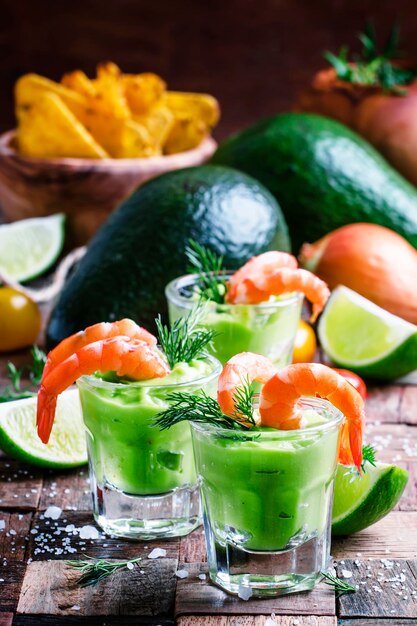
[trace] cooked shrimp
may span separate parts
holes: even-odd
[[[123,336],[144,341],[153,347],[158,343],[156,337],[143,328],[139,326],[131,319],[126,318],[121,320],[113,322],[103,322],[95,324],[64,339],[52,350],[48,354],[47,360],[44,368],[43,375],[45,377],[52,367],[65,360],[75,352],[85,346],[99,340],[117,336]]]
[[[119,376],[127,376],[136,380],[144,380],[166,376],[171,371],[158,351],[144,341],[126,336],[117,336],[98,340],[83,346],[55,365],[50,366],[48,372],[43,374],[40,390],[38,394],[37,413],[37,419],[38,435],[44,443],[48,442],[54,420],[57,396],[77,380],[80,376],[93,373],[97,371],[104,372],[113,371]]]
[[[342,412],[346,420],[342,427],[342,431],[339,455],[339,460],[344,464],[354,463],[360,472],[362,461],[362,442],[364,423],[364,402],[357,390],[338,373],[324,365],[313,363],[303,363],[288,366],[276,372],[261,389],[259,407],[262,425],[285,430],[303,428],[303,421],[302,414],[297,403],[302,396],[314,396],[326,399]]]
[[[236,304],[240,303],[255,304],[266,301],[273,295],[277,296],[286,293],[300,291],[313,303],[313,310],[311,321],[315,321],[317,317],[324,307],[329,297],[330,293],[326,283],[310,272],[293,265],[288,261],[288,266],[278,265],[279,260],[277,257],[277,264],[273,268],[273,259],[263,262],[264,254],[259,257],[255,257],[234,274],[229,282],[229,288],[226,298],[227,302]],[[284,255],[295,260],[291,255]]]
[[[226,301],[232,303],[256,303],[252,300],[247,299],[250,294],[257,295],[258,298],[257,303],[268,299],[271,294],[265,293],[267,291],[265,285],[268,276],[278,268],[288,267],[294,269],[298,267],[298,263],[296,259],[293,255],[283,252],[277,251],[269,251],[253,257],[238,270],[233,275],[228,282],[228,292],[226,296]]]
[[[235,397],[236,391],[244,385],[246,381],[253,382],[266,383],[275,373],[277,369],[268,358],[261,355],[249,352],[243,352],[232,357],[225,365],[219,377],[217,399],[223,414],[231,416],[236,415],[235,406]]]

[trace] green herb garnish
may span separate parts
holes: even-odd
[[[221,277],[224,272],[223,261],[223,256],[217,254],[208,248],[189,238],[189,243],[186,249],[186,255],[190,264],[186,271],[198,274],[199,280],[199,294],[203,299],[213,301],[220,304],[224,303],[227,290],[226,285],[226,280]]]
[[[338,598],[348,593],[354,593],[357,591],[356,587],[351,584],[346,582],[338,577],[322,571],[321,574],[325,579],[325,583],[330,586],[334,589],[336,593],[336,597]]]
[[[77,584],[82,587],[94,586],[102,580],[118,570],[126,567],[130,564],[134,565],[143,559],[140,557],[126,561],[114,562],[102,559],[95,559],[92,557],[86,556],[86,558],[81,560],[69,560],[65,561],[66,565],[81,571],[81,575],[77,581]]]
[[[157,328],[159,343],[166,356],[169,365],[172,369],[179,362],[188,362],[202,357],[205,348],[214,337],[216,333],[212,330],[198,327],[205,312],[205,305],[199,301],[187,317],[178,319],[169,327],[163,324],[160,315],[155,321]]]
[[[361,467],[362,471],[366,471],[365,466],[366,462],[370,463],[373,466],[377,465],[376,464],[376,453],[375,448],[371,445],[364,445],[362,449],[362,454],[363,458]]]
[[[41,349],[34,345],[31,350],[32,363],[21,368],[17,368],[12,362],[8,362],[6,366],[7,373],[10,383],[0,396],[0,403],[6,402],[19,399],[28,398],[36,395],[36,391],[32,388],[40,383],[44,366],[46,361],[46,355]],[[22,388],[22,379],[27,373],[29,376],[30,386]]]
[[[218,401],[210,397],[204,392],[200,395],[177,392],[168,395],[167,399],[170,405],[168,409],[159,413],[153,424],[163,430],[183,421],[190,421],[209,424],[219,427],[238,430],[248,430],[256,425],[253,415],[253,394],[248,381],[244,381],[243,387],[237,390],[234,397],[235,413],[233,416],[227,416],[221,411]]]
[[[401,56],[398,50],[399,36],[399,27],[395,23],[380,54],[377,49],[376,36],[372,22],[367,21],[364,33],[358,35],[363,47],[360,55],[349,61],[348,56],[348,48],[345,46],[340,49],[338,56],[330,52],[325,52],[324,57],[334,68],[339,79],[354,84],[366,86],[378,86],[387,92],[391,92],[396,95],[403,95],[407,93],[403,86],[411,83],[417,77],[417,68],[405,68],[392,63],[392,59]]]

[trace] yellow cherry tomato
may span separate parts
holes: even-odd
[[[293,363],[303,363],[310,362],[313,360],[317,346],[316,337],[314,330],[307,322],[300,320],[295,339],[293,354]]]
[[[29,298],[24,294],[14,289],[7,287],[0,287],[0,352],[7,352],[23,348],[35,343],[41,328],[41,315],[38,306]]]

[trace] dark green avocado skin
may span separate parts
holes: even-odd
[[[212,158],[212,163],[234,167],[253,176],[266,186],[279,202],[288,225],[295,253],[304,242],[312,242],[341,226],[355,222],[367,222],[379,224],[395,230],[417,248],[417,190],[401,176],[362,138],[340,123],[321,116],[309,114],[287,113],[268,118],[229,138],[221,144]]]
[[[97,322],[116,320],[128,316],[147,328],[154,329],[154,319],[159,313],[166,314],[164,288],[168,282],[186,272],[187,264],[185,250],[189,237],[224,255],[226,268],[238,268],[252,256],[270,249],[291,250],[286,224],[276,200],[260,183],[247,175],[227,167],[209,165],[170,172],[152,180],[141,187],[115,211],[93,238],[85,255],[64,288],[52,312],[47,329],[47,343],[50,348],[69,335]]]

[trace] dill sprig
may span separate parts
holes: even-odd
[[[169,327],[163,324],[160,315],[155,321],[157,328],[159,343],[167,359],[169,365],[172,369],[178,362],[184,362],[188,363],[194,359],[198,359],[203,357],[205,348],[214,337],[216,335],[215,331],[206,328],[198,327],[204,315],[205,307],[204,303],[198,302],[187,317],[178,319]]]
[[[154,425],[163,430],[183,421],[189,421],[210,424],[219,427],[237,430],[248,430],[256,425],[253,415],[253,392],[251,391],[249,382],[245,381],[243,387],[237,390],[234,397],[235,412],[233,416],[226,415],[222,412],[218,402],[209,396],[204,392],[200,395],[179,392],[175,392],[166,396],[169,403],[169,408],[159,413],[154,421]]]
[[[371,445],[364,445],[362,449],[362,456],[363,458],[361,467],[362,471],[366,471],[365,467],[366,463],[367,462],[374,466],[376,465],[376,452],[375,448]]]
[[[329,585],[334,589],[336,593],[336,597],[338,598],[348,593],[355,593],[357,590],[355,586],[351,584],[346,582],[338,577],[323,571],[322,570],[321,574],[325,579],[325,584]]]
[[[143,559],[140,557],[126,561],[114,562],[103,559],[96,559],[87,555],[85,559],[77,560],[69,560],[65,561],[66,565],[79,570],[81,574],[77,581],[77,584],[82,587],[94,586],[102,580],[118,570],[126,567],[130,564],[134,565]]]
[[[198,286],[201,298],[223,304],[225,300],[226,289],[226,280],[221,277],[224,272],[223,261],[223,256],[217,254],[208,248],[189,238],[189,243],[186,249],[186,255],[190,264],[187,270],[188,272],[198,274],[199,282]]]
[[[46,355],[38,346],[34,345],[31,350],[32,363],[21,368],[17,368],[14,363],[8,362],[6,366],[7,375],[10,381],[8,385],[0,396],[0,403],[18,399],[29,398],[37,394],[33,387],[39,384],[41,380],[44,367],[46,360]],[[22,379],[27,373],[29,376],[30,385],[22,388]]]
[[[402,87],[411,83],[417,77],[417,68],[406,68],[392,63],[392,59],[401,56],[398,50],[399,38],[399,29],[398,24],[394,25],[381,52],[378,53],[375,30],[372,22],[368,21],[363,32],[358,37],[362,44],[362,53],[351,62],[348,58],[348,48],[345,46],[340,49],[338,56],[328,51],[324,53],[324,57],[334,68],[339,79],[353,84],[382,87],[383,91],[390,92],[396,95],[404,95],[407,91]]]

